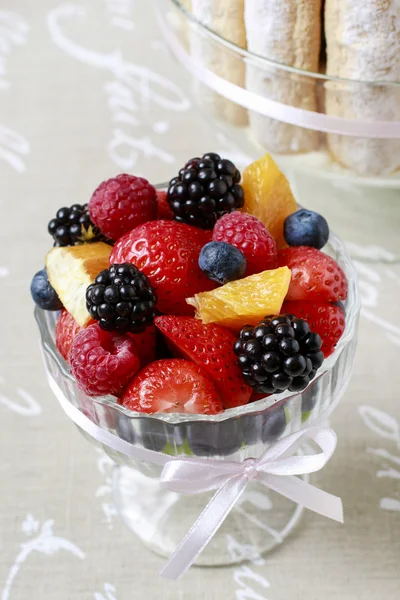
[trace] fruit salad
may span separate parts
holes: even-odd
[[[165,412],[211,415],[275,394],[303,391],[318,374],[324,360],[333,353],[345,327],[346,276],[339,265],[322,250],[329,239],[329,225],[320,214],[298,207],[286,178],[269,154],[252,163],[241,173],[232,162],[213,152],[189,160],[170,182],[167,191],[159,191],[146,179],[125,173],[100,183],[87,204],[60,208],[47,226],[53,245],[45,258],[45,267],[32,278],[31,291],[34,302],[43,310],[58,311],[55,342],[62,359],[67,362],[78,387],[89,396],[111,396],[128,410],[150,414]]]

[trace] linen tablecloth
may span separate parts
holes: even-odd
[[[282,547],[255,561],[231,568],[193,569],[177,584],[156,577],[164,560],[147,550],[119,520],[112,502],[110,460],[85,441],[63,413],[47,385],[41,359],[29,285],[32,275],[43,266],[44,256],[51,244],[46,225],[59,207],[86,202],[99,182],[122,171],[140,174],[156,182],[171,178],[188,158],[201,152],[220,150],[236,158],[246,159],[198,113],[189,94],[188,81],[164,48],[150,2],[127,0],[41,0],[3,0],[0,5],[0,289],[1,311],[0,416],[0,600],[79,600],[183,599],[192,598],[250,600],[398,600],[400,596],[400,316],[400,266],[384,245],[390,228],[399,231],[400,219],[395,190],[388,205],[376,194],[384,220],[377,219],[373,239],[370,233],[363,238],[356,214],[340,221],[339,233],[360,255],[382,257],[386,262],[357,261],[363,304],[357,357],[351,385],[331,420],[340,440],[334,457],[317,479],[319,486],[344,498],[345,520],[344,526],[307,512],[293,535]],[[324,183],[310,191],[310,205],[324,210]],[[368,220],[359,196],[359,217]],[[336,207],[328,205],[326,210],[333,215]]]

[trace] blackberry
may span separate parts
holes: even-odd
[[[245,380],[257,393],[274,394],[288,389],[294,392],[298,392],[304,389],[314,377],[324,358],[321,348],[322,341],[319,335],[311,331],[307,321],[286,315],[269,316],[255,326],[246,326],[241,329],[239,336],[234,345],[234,350],[238,358],[238,362]]]
[[[98,321],[100,326],[103,330],[110,331],[114,330],[123,333],[131,332],[136,333],[142,332],[148,324],[152,323],[155,315],[156,295],[145,274],[138,270],[136,266],[128,263],[114,264],[109,268],[102,271],[98,274],[93,284],[89,285],[86,292],[86,303],[88,311],[92,318]]]
[[[53,238],[55,246],[68,246],[77,245],[89,242],[95,242],[102,241],[111,244],[111,240],[107,239],[101,232],[99,228],[94,225],[90,218],[87,204],[82,205],[74,204],[70,208],[66,207],[61,208],[56,212],[56,217],[49,222],[48,227],[48,231]]]
[[[223,159],[216,153],[207,153],[201,158],[194,158],[188,161],[184,167],[179,171],[179,175],[170,181],[167,195],[167,199],[176,220],[205,229],[211,229],[219,217],[243,207],[244,203],[244,195],[243,188],[239,185],[241,174],[234,164],[229,160]]]

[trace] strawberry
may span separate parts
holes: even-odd
[[[292,247],[281,250],[278,255],[278,260],[279,266],[288,266],[292,273],[291,281],[286,298],[287,301],[301,300],[323,302],[335,302],[346,299],[348,286],[345,274],[338,264],[332,258],[315,248],[303,246]]]
[[[300,301],[296,302],[284,302],[281,312],[291,314],[307,321],[312,331],[319,334],[322,340],[321,350],[326,358],[332,354],[338,341],[343,333],[345,326],[345,322],[344,313],[341,307],[326,303]]]
[[[69,352],[74,338],[81,329],[80,325],[76,321],[72,315],[64,308],[61,312],[56,325],[56,345],[58,350],[64,359],[68,361]]]
[[[220,326],[212,324],[205,325],[200,321],[190,317],[166,316],[160,316],[155,319],[156,327],[164,334],[173,352],[190,360],[202,367],[209,378],[215,385],[220,395],[224,408],[230,408],[247,404],[253,391],[245,382],[241,374],[233,348],[236,338],[231,332]]]
[[[221,401],[212,382],[206,376],[200,367],[189,361],[175,358],[176,359],[163,359],[152,363],[139,372],[126,389],[120,401],[122,405],[131,410],[150,414],[159,412],[168,413],[189,413],[211,415],[217,414],[223,410]]]
[[[148,278],[158,297],[157,308],[161,313],[185,315],[192,315],[194,309],[186,303],[185,299],[197,293],[215,288],[216,284],[206,277],[201,271],[198,265],[199,254],[202,247],[210,240],[211,232],[204,231],[188,225],[174,221],[159,220],[148,222],[127,233],[116,242],[110,257],[110,264],[129,262],[137,266]]]
[[[156,329],[154,325],[149,325],[143,332],[139,333],[127,333],[128,336],[134,341],[138,357],[139,357],[141,368],[145,366],[149,363],[155,360],[156,336]]]
[[[157,220],[173,220],[174,215],[167,201],[167,191],[156,190],[157,202]]]

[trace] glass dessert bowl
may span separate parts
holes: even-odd
[[[346,275],[348,283],[348,296],[344,303],[346,318],[345,329],[333,354],[324,361],[315,378],[303,392],[277,394],[213,415],[162,413],[148,415],[127,410],[112,397],[89,397],[78,388],[67,363],[58,352],[55,341],[56,314],[36,307],[35,316],[39,327],[46,372],[53,391],[64,398],[100,428],[136,446],[168,454],[207,457],[222,461],[231,460],[242,461],[250,457],[258,458],[271,443],[327,417],[343,393],[349,381],[355,354],[359,305],[356,274],[344,244],[335,234],[331,233],[324,251],[335,259]],[[160,467],[128,457],[100,444],[116,463],[114,475],[114,490],[116,506],[124,522],[145,544],[159,554],[169,556],[187,532],[205,505],[209,495],[182,496],[159,487]],[[297,523],[302,511],[301,507],[253,481],[217,533],[197,560],[198,565],[220,565],[236,563],[264,553],[283,541]],[[88,440],[99,445],[95,439],[82,431]]]
[[[366,77],[328,75],[313,68],[302,70],[270,58],[258,48],[258,41],[270,37],[259,35],[252,44],[252,36],[245,29],[237,39],[231,38],[243,24],[229,30],[229,20],[208,13],[206,3],[196,3],[196,7],[204,6],[202,12],[190,11],[183,0],[156,0],[158,22],[167,45],[182,67],[187,79],[187,89],[199,111],[218,133],[221,144],[232,148],[232,154],[255,158],[264,150],[272,154],[295,188],[299,203],[325,214],[338,233],[346,234],[346,224],[355,220],[360,226],[351,230],[352,256],[362,259],[392,262],[399,260],[397,233],[400,216],[399,194],[400,178],[400,81],[389,81],[389,72],[384,75],[385,79]],[[372,241],[370,250],[362,247],[369,237]],[[381,223],[382,236],[378,239],[377,220]],[[356,59],[348,62],[357,65]],[[218,26],[227,28],[221,32]]]

